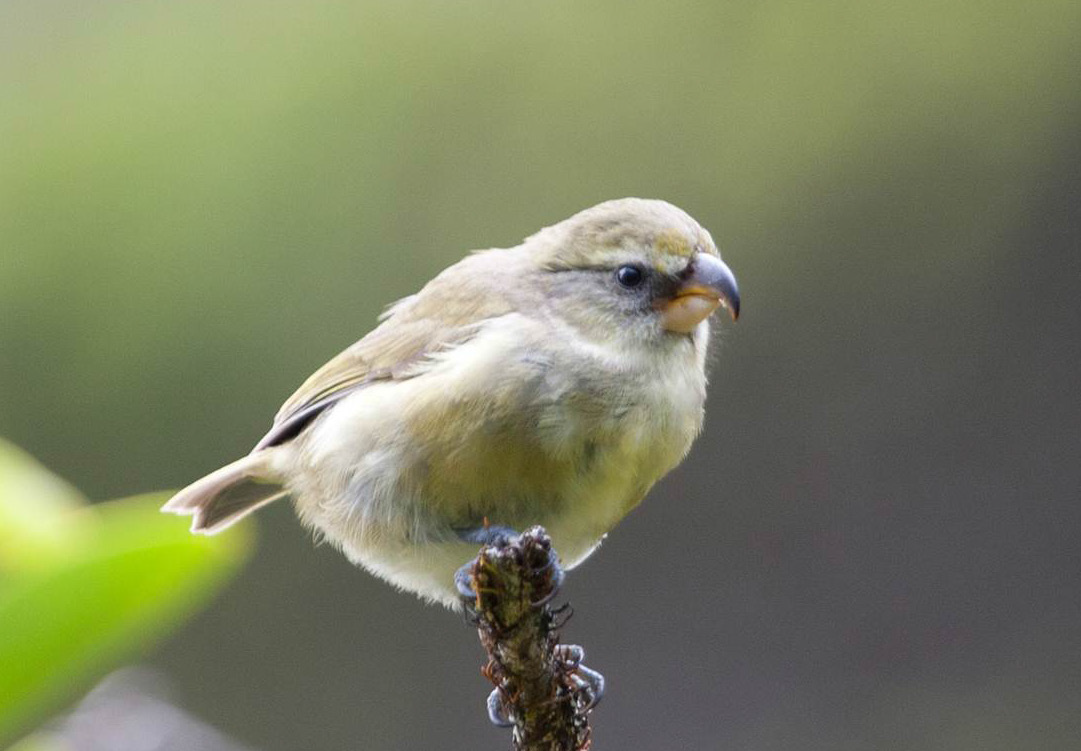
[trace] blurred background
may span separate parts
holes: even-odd
[[[312,370],[371,328],[379,311],[473,248],[506,245],[603,199],[637,194],[676,202],[710,229],[741,283],[745,314],[717,345],[705,433],[684,465],[663,481],[565,587],[577,614],[564,633],[610,681],[593,726],[597,749],[1065,749],[1081,738],[1081,304],[1081,5],[1074,0],[1030,2],[524,2],[466,1],[94,3],[6,0],[0,13],[0,433],[96,500],[180,486],[250,450],[282,402]],[[319,749],[506,748],[509,739],[486,721],[480,646],[459,617],[395,592],[310,538],[283,504],[259,513],[254,557],[222,595],[167,639],[126,656],[168,684],[172,704],[221,733],[221,743],[186,748]],[[73,706],[93,683],[84,675],[18,734]],[[84,748],[72,718],[62,724],[69,748]]]

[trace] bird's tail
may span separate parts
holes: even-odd
[[[286,496],[287,492],[279,482],[268,478],[269,472],[266,452],[261,451],[242,458],[196,481],[173,496],[162,508],[163,512],[193,516],[191,532],[209,535],[221,531],[262,506]]]

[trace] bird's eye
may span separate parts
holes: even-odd
[[[618,268],[616,275],[617,280],[623,287],[632,288],[639,286],[645,278],[645,273],[640,267],[633,265],[625,265]]]

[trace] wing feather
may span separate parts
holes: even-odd
[[[278,411],[271,429],[256,446],[254,451],[283,443],[295,437],[321,413],[355,390],[377,381],[400,380],[418,375],[432,355],[468,341],[476,332],[480,323],[505,314],[515,308],[509,298],[498,291],[507,287],[493,279],[489,254],[507,251],[493,250],[469,256],[438,275],[419,292],[396,303],[381,318],[377,328],[332,359],[309,377]]]

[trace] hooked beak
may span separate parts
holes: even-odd
[[[681,282],[672,297],[662,302],[659,307],[664,328],[670,331],[681,333],[689,333],[720,306],[726,308],[734,321],[738,319],[740,304],[738,285],[733,274],[726,264],[716,257],[705,253],[696,253],[682,276]]]

